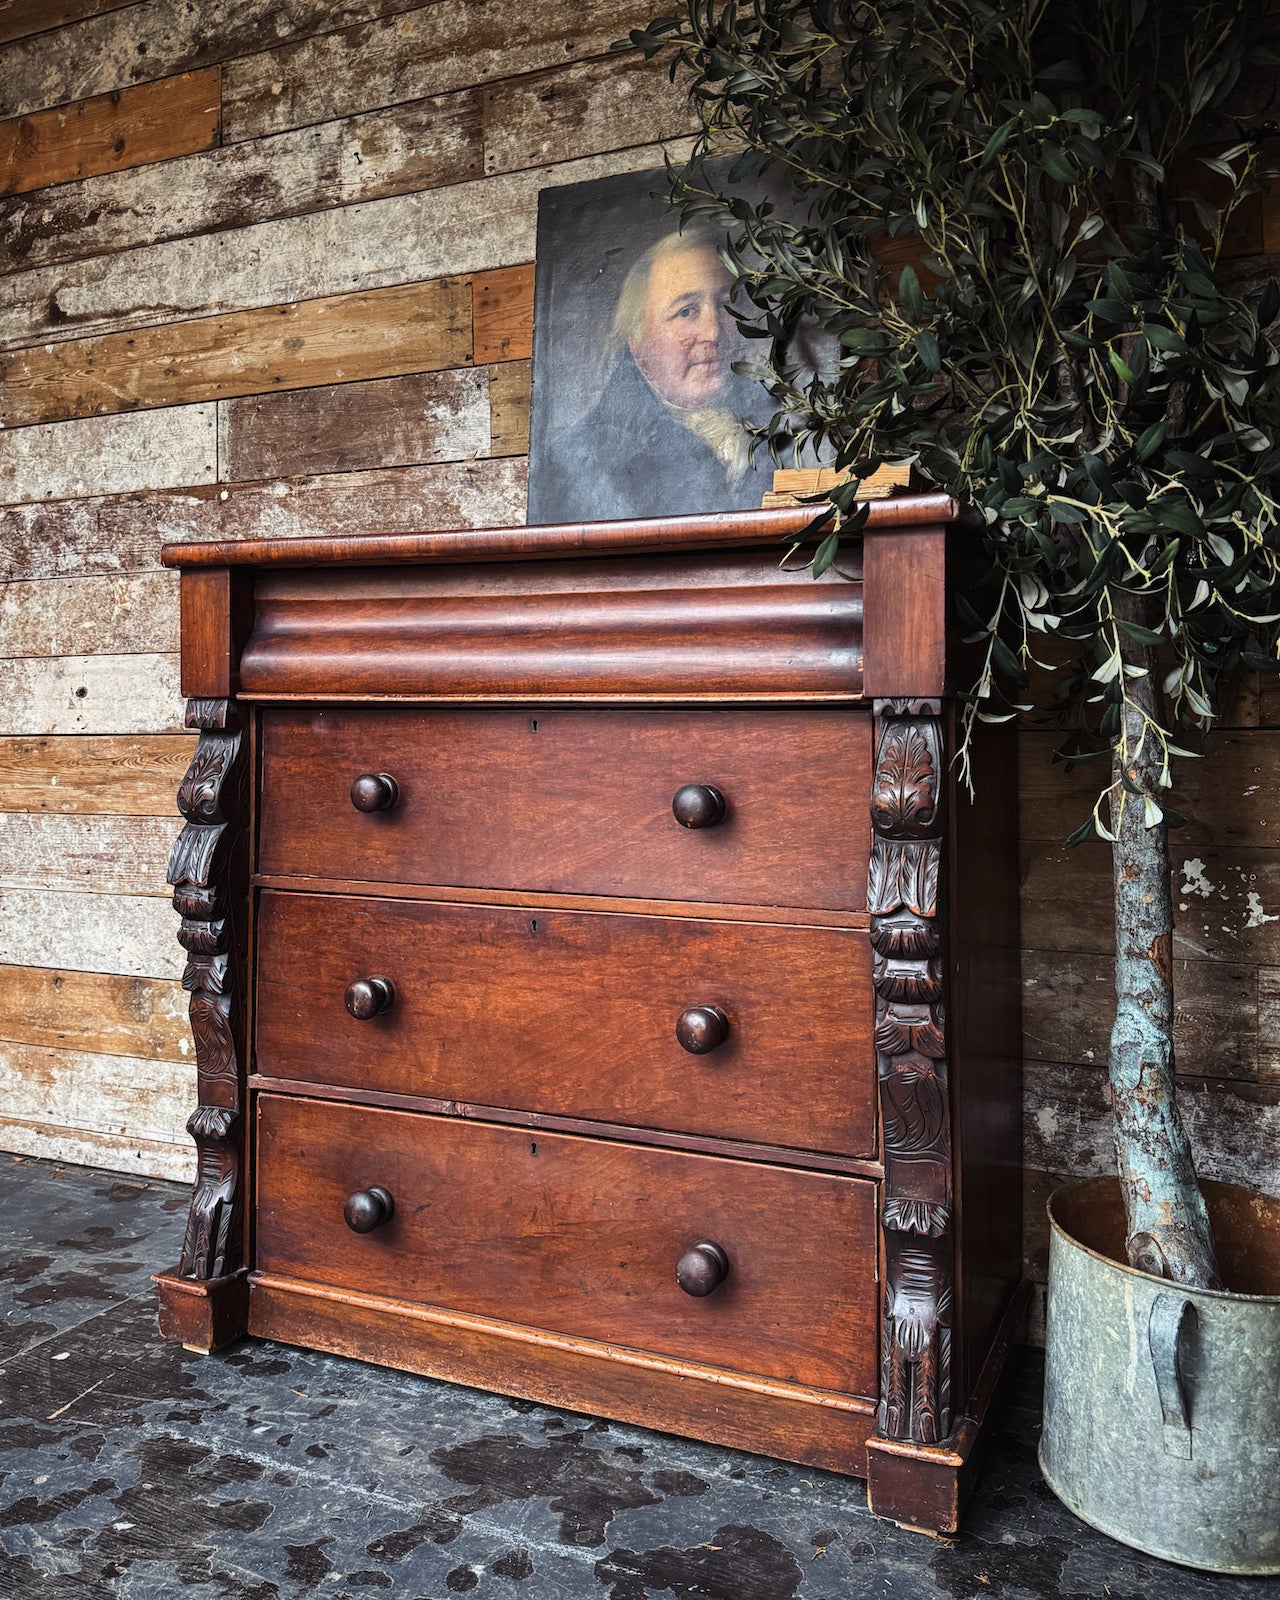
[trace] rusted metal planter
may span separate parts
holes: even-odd
[[[1124,1220],[1118,1183],[1106,1178],[1061,1187],[1048,1201],[1051,1235],[1047,1320],[1045,1416],[1039,1460],[1047,1482],[1070,1509],[1094,1527],[1144,1552],[1206,1571],[1246,1574],[1280,1573],[1280,1201],[1229,1184],[1204,1184],[1227,1292],[1185,1289],[1124,1264]]]

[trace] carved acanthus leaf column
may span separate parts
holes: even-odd
[[[196,752],[178,792],[178,809],[187,821],[172,851],[166,879],[174,886],[173,905],[183,918],[178,936],[188,955],[182,982],[188,993],[198,1076],[198,1105],[186,1125],[197,1146],[198,1167],[178,1272],[183,1279],[216,1280],[233,1273],[242,1265],[242,1175],[245,1043],[244,963],[247,874],[248,761],[242,713],[233,700],[191,699],[187,706],[185,726],[202,730]]]
[[[879,1432],[884,1438],[934,1444],[950,1432],[950,1372],[954,1261],[951,1137],[943,972],[938,904],[943,834],[944,737],[940,702],[885,700],[876,702],[876,760],[872,799],[873,842],[868,888],[875,997],[875,1036],[885,1169],[881,1218],[885,1256]]]

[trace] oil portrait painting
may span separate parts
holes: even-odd
[[[528,521],[546,523],[758,508],[772,485],[774,464],[764,447],[752,454],[749,427],[765,422],[774,407],[761,384],[732,370],[752,352],[729,309],[734,284],[718,250],[723,236],[704,224],[680,224],[679,213],[665,202],[666,176],[660,169],[542,191],[538,219]]]

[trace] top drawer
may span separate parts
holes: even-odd
[[[264,709],[262,716],[262,796],[257,867],[266,875],[852,911],[865,908],[871,769],[870,716],[862,709],[814,708],[659,711],[474,710],[363,707]],[[673,796],[690,783],[714,787],[725,799],[724,819],[711,826],[685,828],[672,815]],[[399,797],[390,809],[365,813],[355,808],[349,791],[356,776],[383,773],[393,776]]]

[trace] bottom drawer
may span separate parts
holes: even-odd
[[[258,1098],[257,1267],[265,1273],[488,1317],[854,1395],[876,1392],[876,1185],[851,1178],[600,1140],[264,1093]],[[724,1283],[702,1299],[686,1294],[676,1282],[676,1262],[702,1240],[720,1245],[730,1264]],[[354,1233],[343,1220],[347,1197],[372,1186],[384,1188],[394,1199],[394,1215],[368,1233]]]

